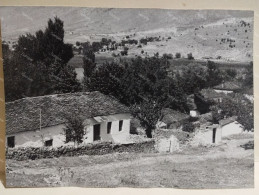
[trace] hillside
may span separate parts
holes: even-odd
[[[65,41],[70,43],[99,40],[103,37],[107,37],[117,41],[119,41],[127,35],[133,35],[134,39],[138,39],[148,36],[160,36],[166,38],[159,42],[152,42],[142,48],[132,48],[129,52],[130,55],[139,55],[142,49],[150,55],[156,52],[163,53],[173,53],[180,52],[186,56],[186,54],[192,52],[195,58],[210,57],[216,58],[220,55],[224,60],[247,61],[251,61],[252,57],[253,17],[253,13],[245,11],[229,11],[223,10],[219,11],[211,10],[204,10],[202,11],[188,10],[136,9],[79,8],[57,7],[37,7],[37,9],[30,7],[2,7],[0,10],[0,16],[2,20],[2,29],[3,39],[7,41],[16,41],[19,35],[24,34],[28,32],[33,33],[39,29],[44,29],[47,23],[48,18],[59,17],[64,21],[65,33]],[[235,41],[232,48],[228,42],[223,43],[219,40],[228,38]],[[251,25],[241,26],[243,20]]]

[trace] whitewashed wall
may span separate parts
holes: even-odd
[[[196,146],[202,145],[206,146],[204,145],[209,145],[213,144],[213,128],[210,128],[206,130],[197,131],[194,136],[191,142],[191,145]],[[217,144],[221,141],[222,135],[222,133],[221,128],[217,128],[216,133],[215,140],[215,144]]]
[[[65,135],[63,130],[64,126],[65,125],[58,125],[54,126],[43,128],[41,130],[21,132],[20,133],[12,134],[6,136],[6,146],[7,144],[7,137],[14,136],[15,136],[15,147],[29,147],[27,146],[36,147],[40,147],[44,146],[44,142],[48,140],[53,139],[53,147],[58,147],[64,145],[65,145]],[[109,135],[107,132],[107,121],[100,123],[101,125],[100,131],[101,141],[111,141],[115,143],[122,143],[126,142],[128,137],[130,133],[130,120],[129,118],[123,119],[122,117],[126,115],[112,115],[114,116],[119,119],[119,120],[114,121],[110,121],[108,122],[112,122],[111,131]],[[84,137],[84,139],[83,143],[92,143],[93,141],[93,125],[95,124],[93,124],[85,126],[86,134]],[[123,120],[123,124],[122,129],[123,130],[119,131],[119,121],[120,120]],[[74,144],[72,143],[68,143],[68,144],[72,145]]]
[[[27,146],[36,147],[40,147],[44,146],[44,142],[48,140],[53,139],[53,147],[57,147],[63,145],[65,140],[64,131],[63,132],[64,125],[55,125],[57,126],[45,127],[47,128],[42,128],[40,132],[39,130],[34,131],[30,131],[22,132],[10,135],[7,135],[7,137],[11,136],[15,136],[15,147],[29,147]],[[6,143],[7,145],[7,140]]]
[[[241,125],[237,122],[236,121],[231,123],[230,123],[221,127],[222,131],[222,137],[225,137],[230,135],[242,133],[243,132],[243,128],[242,125]]]

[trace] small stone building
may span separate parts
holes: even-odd
[[[232,135],[237,134],[239,134],[243,132],[243,128],[242,125],[235,120],[238,118],[234,117],[230,117],[226,119],[224,119],[219,121],[219,124],[203,124],[196,132],[194,138],[193,136],[192,144],[197,145],[206,145],[217,144],[221,142],[222,140],[222,138]]]
[[[29,97],[6,103],[6,145],[9,147],[21,147],[30,146],[34,147],[49,146],[58,147],[64,145],[65,139],[65,134],[64,130],[65,124],[64,114],[69,112],[74,113],[80,109],[80,114],[84,121],[83,123],[86,134],[83,139],[83,143],[90,143],[96,141],[110,141],[116,143],[121,143],[130,135],[130,123],[131,117],[128,108],[120,103],[114,98],[103,94],[99,92],[81,92],[79,93],[60,94],[34,97]]]

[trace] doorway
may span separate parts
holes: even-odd
[[[101,140],[100,139],[100,124],[96,124],[95,126],[94,124],[93,131],[93,135],[94,133],[93,137],[93,141]]]
[[[216,128],[213,128],[213,134],[212,139],[212,143],[215,143],[216,137]]]

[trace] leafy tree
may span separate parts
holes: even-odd
[[[216,65],[213,61],[208,61],[207,64],[207,73],[208,71],[207,78],[207,83],[206,87],[212,87],[219,84],[223,81],[223,77],[222,76],[223,74]]]
[[[136,105],[131,106],[131,111],[132,115],[140,121],[141,126],[145,128],[146,134],[148,138],[152,138],[152,132],[155,130],[157,122],[162,118],[162,107],[158,103],[151,100],[146,100],[148,101],[144,101],[139,104],[134,104]]]
[[[65,126],[63,130],[64,130],[65,136],[66,138],[65,143],[71,142],[71,141],[75,143],[75,144],[79,144],[83,142],[83,138],[86,133],[84,129],[83,120],[80,116],[80,114],[78,113],[66,113],[65,112],[64,117],[66,121]]]
[[[194,132],[195,127],[194,126],[191,122],[187,121],[189,122],[185,122],[183,125],[182,129],[183,131],[191,133]]]
[[[83,55],[84,55],[83,59],[84,67],[83,66],[84,70],[84,75],[86,79],[90,77],[96,66],[95,61],[95,55],[92,47],[89,42],[87,42],[83,44]]]
[[[178,80],[181,87],[185,92],[187,94],[193,94],[194,92],[206,87],[207,83],[208,73],[206,67],[203,66],[203,65],[196,63],[191,63],[183,68],[182,71],[181,75],[178,75]]]
[[[110,63],[106,62],[91,74],[90,78],[86,84],[88,89],[91,91],[99,91],[104,94],[109,95],[111,95],[115,97],[119,100],[123,100],[124,95],[125,91],[121,83],[121,79],[124,74],[125,70],[125,68],[121,65],[114,62]]]
[[[253,86],[253,62],[250,62],[249,66],[246,68],[245,74],[245,78],[243,82],[243,86],[245,87],[252,88]]]
[[[67,63],[73,56],[72,45],[64,43],[64,36],[63,21],[56,17],[52,20],[49,18],[48,25],[44,31],[40,30],[35,33],[35,35],[29,34],[20,36],[13,52],[9,56],[9,58],[4,65],[5,73],[6,71],[5,79],[10,81],[10,85],[15,85],[15,87],[6,86],[7,91],[6,100],[11,101],[26,96],[36,96],[54,93],[57,91],[61,92],[66,91],[71,92],[80,90],[80,85],[75,76],[75,71],[71,68],[68,67]],[[68,77],[59,77],[64,74]],[[72,91],[66,86],[71,86]],[[65,82],[68,85],[61,85]]]
[[[187,57],[189,60],[193,60],[194,58],[192,54],[193,53],[189,53],[188,55],[187,53]]]
[[[175,58],[181,58],[181,53],[176,53],[175,56]]]
[[[254,129],[254,125],[253,127],[254,121],[253,108],[253,104],[248,100],[241,94],[235,93],[237,94],[230,94],[228,98],[224,98],[222,102],[216,105],[211,108],[214,122],[217,123],[222,119],[226,117],[228,117],[237,116],[237,120],[240,124],[244,126],[245,129],[249,131]]]
[[[225,71],[226,75],[227,78],[225,79],[230,80],[236,79],[235,78],[237,75],[237,71],[234,69],[228,69]]]

